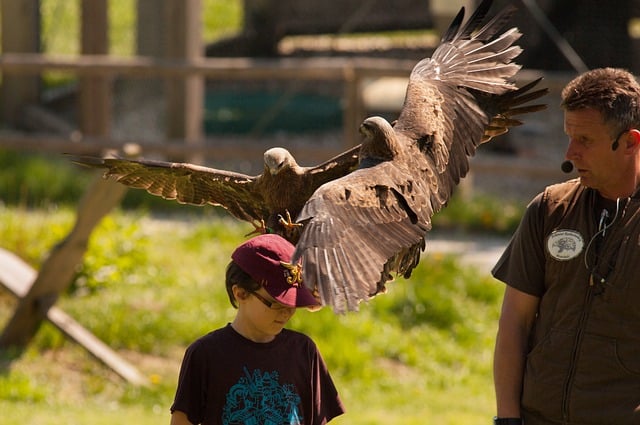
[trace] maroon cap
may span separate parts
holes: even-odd
[[[270,295],[279,303],[289,307],[307,307],[321,305],[318,301],[302,283],[302,265],[290,263],[295,247],[285,239],[275,234],[264,234],[255,237],[245,242],[236,248],[231,257],[234,262],[255,281],[261,284]]]

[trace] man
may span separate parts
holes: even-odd
[[[233,252],[226,273],[226,288],[231,304],[239,310],[231,323],[200,338],[189,346],[183,360],[171,418],[171,425],[258,424],[323,425],[344,412],[344,408],[324,362],[314,342],[307,335],[283,328],[299,307],[318,308],[319,304],[313,295],[301,282],[301,271],[298,265],[289,263],[295,246],[276,234],[264,234],[246,241]]]
[[[493,270],[493,276],[507,284],[504,297],[495,348],[494,369],[497,415],[493,422],[499,425],[595,424],[610,425],[640,424],[640,192],[640,87],[633,76],[624,70],[607,68],[589,71],[575,78],[562,91],[562,107],[564,111],[564,130],[570,140],[565,157],[575,166],[579,177],[547,188],[532,201],[511,241]]]

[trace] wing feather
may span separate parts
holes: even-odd
[[[517,104],[534,100],[547,92],[543,90],[529,93],[535,82],[518,89],[510,80],[521,67],[511,62],[522,50],[513,44],[522,35],[515,27],[495,37],[512,13],[514,9],[505,10],[478,30],[473,30],[480,25],[490,2],[485,1],[459,33],[437,48],[432,58],[420,61],[411,73],[403,109],[394,128],[397,133],[411,140],[433,140],[426,149],[420,149],[435,162],[438,189],[430,195],[435,213],[446,203],[460,179],[469,172],[469,157],[474,156],[477,146],[495,136],[505,133],[509,127],[521,124],[519,120],[509,119],[509,114],[527,113],[544,108],[543,104],[517,109]],[[520,96],[511,96],[515,92]]]
[[[411,184],[407,170],[400,169],[385,161],[377,166],[359,170],[321,186],[306,204],[297,220],[305,225],[292,260],[302,259],[306,285],[317,291],[323,303],[332,306],[337,313],[357,309],[357,305],[377,293],[385,263],[404,247],[413,245],[424,237],[428,227],[422,220],[431,216],[422,212],[420,205],[412,200],[417,191],[425,191],[424,186]],[[376,176],[372,180],[378,183],[372,186],[368,182],[373,172]],[[421,193],[417,198],[422,199],[425,195]],[[361,175],[367,175],[367,180],[362,179]]]
[[[153,195],[169,200],[175,200],[180,203],[201,206],[207,204],[224,207],[235,217],[247,221],[259,221],[269,214],[262,196],[255,188],[260,177],[190,164],[148,160],[132,160],[117,158],[108,158],[82,157],[73,157],[73,162],[94,167],[105,168],[104,178],[112,178],[120,183],[133,188],[142,189]]]
[[[537,80],[518,88],[511,80],[521,67],[512,62],[523,50],[515,44],[522,34],[515,28],[503,30],[515,8],[508,7],[489,20],[485,18],[491,4],[491,0],[484,0],[465,24],[463,9],[456,17],[432,56],[418,62],[410,74],[404,105],[394,126],[379,117],[368,117],[361,128],[364,138],[360,154],[361,168],[346,176],[321,186],[303,207],[297,221],[305,225],[294,253],[294,261],[302,260],[305,283],[318,292],[323,304],[330,305],[339,313],[357,309],[358,303],[384,290],[385,283],[398,274],[408,277],[419,262],[433,214],[445,206],[459,182],[470,170],[469,160],[480,144],[520,123],[516,116],[542,109],[545,105],[532,105],[528,103],[545,94],[546,90],[534,90]]]
[[[352,171],[357,167],[359,160],[360,145],[357,145],[349,149],[322,163],[312,167],[307,167],[308,175],[316,176],[319,174],[328,173],[330,177],[327,181],[340,177]]]

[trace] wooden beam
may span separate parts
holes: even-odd
[[[204,58],[188,60],[174,59],[164,59],[140,56],[127,58],[102,55],[63,56],[50,55],[6,53],[0,56],[0,71],[7,74],[24,73],[41,73],[42,69],[73,72],[78,74],[119,75],[142,78],[155,77],[176,77],[192,74],[200,74],[208,78],[213,78],[225,81],[230,80],[272,79],[285,80],[344,80],[345,69],[352,69],[363,77],[396,76],[408,76],[416,61],[375,58],[345,58],[327,57],[270,59],[256,58]]]
[[[199,154],[209,160],[242,160],[255,157],[258,162],[267,146],[247,140],[241,143],[242,149],[238,149],[238,138],[228,140],[220,138],[210,142],[205,141],[201,144],[190,146],[181,140],[166,140],[161,143],[149,140],[115,140],[96,138],[80,138],[75,141],[59,137],[58,138],[47,135],[37,136],[15,133],[0,132],[0,146],[9,149],[38,151],[58,154],[62,152],[73,154],[99,155],[106,150],[125,152],[136,150],[145,155],[159,153],[167,157],[181,157],[187,155]],[[541,165],[524,158],[509,158],[508,162],[487,157],[476,156],[471,159],[473,172],[477,174],[512,176],[526,176],[531,179],[559,181],[566,176],[556,164]],[[341,147],[297,145],[288,149],[299,159],[329,158],[341,152]]]
[[[57,137],[43,134],[39,135],[17,133],[0,132],[0,147],[8,149],[48,153],[60,156],[64,154],[77,155],[102,155],[107,151],[129,156],[157,154],[168,159],[177,160],[184,157],[199,156],[211,161],[245,160],[254,157],[258,165],[262,164],[262,156],[265,150],[270,147],[247,138],[243,140],[218,138],[214,141],[203,140],[202,143],[190,145],[183,140],[167,140],[160,143],[150,140],[124,140],[115,141],[110,139],[86,137],[69,138]],[[292,154],[300,159],[330,158],[344,150],[344,146],[317,146],[300,144],[289,148]],[[309,166],[314,164],[306,162]],[[237,148],[241,145],[242,149]]]
[[[361,92],[362,88],[362,79],[358,73],[352,69],[345,73],[344,94],[345,105],[343,115],[343,133],[344,141],[346,146],[354,146],[360,142],[359,126],[365,117],[365,106],[363,103],[363,97]]]
[[[165,0],[137,0],[136,3],[136,54],[141,56],[162,57],[165,55],[165,50],[166,40],[168,36],[166,29],[167,23],[164,19],[166,7],[165,6]]]
[[[136,41],[135,54],[142,57],[152,57],[162,59],[165,55],[165,50],[166,40],[168,36],[166,28],[168,23],[164,20],[165,12],[165,0],[136,0]],[[125,78],[118,82],[122,85],[122,96],[126,99],[145,99],[154,98],[161,99],[166,106],[164,81],[159,78],[150,77],[145,79],[142,84],[138,80]]]
[[[183,138],[187,144],[197,144],[202,140],[203,132],[204,102],[204,77],[200,74],[190,74],[178,79],[170,79],[166,80],[167,138]],[[188,63],[202,59],[204,48],[202,40],[201,0],[165,0],[166,14],[165,19],[167,30],[166,44],[167,50],[166,54],[168,58],[182,60]],[[183,160],[196,163],[202,163],[202,157],[192,156]]]
[[[109,136],[111,129],[112,109],[112,76],[104,75],[89,75],[80,75],[79,82],[79,92],[78,105],[80,130],[85,134],[96,136]],[[108,15],[107,0],[81,0],[81,54],[92,54],[105,55],[109,53],[108,30]]]
[[[86,349],[91,354],[128,382],[137,385],[147,385],[148,381],[135,367],[122,358],[113,350],[61,309],[53,306],[46,313],[45,318],[68,337]],[[12,253],[0,248],[0,284],[15,296],[19,298],[26,296],[37,277],[37,272],[29,265]]]
[[[69,139],[80,135],[76,127],[72,125],[58,115],[49,110],[37,105],[30,105],[25,108],[22,115],[22,125],[26,130],[34,132],[48,133]]]
[[[0,51],[3,55],[9,53],[37,53],[40,49],[40,30],[39,0],[0,0],[1,17],[0,26],[0,38],[1,42]],[[3,75],[0,96],[0,121],[17,126],[22,109],[27,105],[37,103],[39,96],[39,73],[24,75]]]
[[[126,187],[96,176],[94,182],[87,190],[78,208],[76,221],[74,227],[64,240],[54,247],[43,264],[37,277],[25,295],[20,299],[12,317],[0,336],[0,349],[16,348],[19,352],[24,350],[39,328],[49,309],[56,301],[60,293],[67,289],[71,283],[77,266],[81,262],[86,249],[91,232],[103,217],[119,202],[126,192]]]
[[[169,117],[175,117],[170,123],[168,138],[184,140],[188,145],[198,145],[202,139],[203,90],[200,88],[204,77],[222,80],[267,80],[271,79],[299,81],[336,80],[345,83],[345,108],[343,114],[344,147],[353,146],[358,140],[357,129],[364,114],[360,83],[366,79],[389,76],[407,77],[414,65],[414,61],[372,58],[337,58],[333,57],[265,59],[247,58],[204,58],[200,57],[164,59],[148,57],[116,58],[105,55],[82,55],[78,57],[62,57],[26,54],[8,54],[0,56],[0,70],[5,74],[39,72],[43,69],[48,69],[74,72],[80,75],[111,76],[119,75],[148,78],[152,77],[175,78],[169,102]],[[189,157],[190,162],[201,163],[203,158]],[[194,79],[187,78],[185,82],[176,79],[194,75]]]

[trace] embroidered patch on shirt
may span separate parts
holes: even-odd
[[[578,256],[582,251],[584,247],[584,241],[582,236],[579,232],[572,230],[561,229],[555,231],[550,234],[547,240],[547,249],[550,255],[555,259],[560,261],[564,261],[572,259]]]

